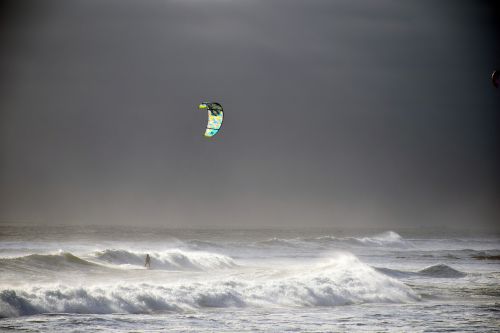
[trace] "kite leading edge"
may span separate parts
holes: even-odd
[[[500,86],[500,71],[495,69],[491,75],[491,79],[492,83],[496,89],[497,88]]]
[[[199,105],[199,109],[202,110],[206,109],[208,112],[208,121],[205,132],[204,137],[212,137],[216,135],[219,131],[223,121],[223,109],[220,103],[213,102],[204,102]]]

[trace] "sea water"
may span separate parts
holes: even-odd
[[[328,229],[306,230],[281,230],[275,229],[245,230],[210,229],[204,230],[119,227],[80,227],[4,226],[0,227],[0,331],[47,332],[363,332],[449,332],[453,331],[500,332],[500,237],[496,235],[474,235],[445,231],[354,231]],[[151,269],[144,268],[145,254],[151,256]]]

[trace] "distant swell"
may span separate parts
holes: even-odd
[[[393,231],[388,231],[383,233],[368,237],[344,237],[326,236],[303,238],[286,239],[274,238],[259,242],[256,244],[271,247],[269,246],[284,247],[291,247],[295,248],[316,246],[322,248],[326,248],[339,246],[344,247],[345,245],[352,246],[357,246],[386,247],[386,246],[403,248],[411,246],[403,237]]]
[[[440,265],[433,265],[419,271],[418,273],[421,275],[440,278],[457,278],[466,276],[466,274],[443,264],[438,264]]]
[[[407,245],[406,241],[398,234],[393,231],[389,231],[370,237],[364,237],[357,240],[361,243],[367,245],[383,246],[390,245],[395,246],[393,245],[405,246]]]
[[[474,251],[476,252],[472,254],[471,257],[478,260],[500,260],[500,251],[498,250],[489,250],[487,251]]]
[[[288,306],[297,307],[332,306],[365,303],[398,303],[414,301],[419,299],[412,289],[400,282],[384,275],[358,260],[355,256],[348,254],[339,254],[327,262],[313,266],[284,270],[261,276],[250,276],[240,275],[222,279],[208,276],[202,281],[180,281],[175,283],[162,285],[145,283],[135,284],[116,283],[111,285],[70,287],[65,285],[40,287],[29,287],[25,289],[7,289],[0,291],[0,317],[7,317],[27,315],[52,312],[79,313],[151,313],[192,310],[202,308]]]
[[[433,265],[416,272],[412,272],[397,270],[393,269],[376,267],[375,269],[380,272],[386,275],[397,278],[403,278],[419,276],[429,277],[436,278],[460,278],[466,276],[467,274],[454,269],[444,264],[440,264],[436,265]]]

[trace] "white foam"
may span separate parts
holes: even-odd
[[[367,237],[359,238],[358,240],[363,243],[369,245],[377,245],[381,246],[388,245],[402,245],[405,243],[403,238],[400,235],[393,231],[388,231],[371,237]]]
[[[281,269],[258,271],[241,270],[238,274],[213,275],[161,284],[155,283],[119,283],[88,286],[76,286],[64,285],[28,287],[20,289],[7,289],[0,292],[0,316],[6,317],[49,312],[89,313],[113,313],[117,312],[136,313],[147,313],[190,310],[209,307],[246,307],[291,306],[297,307],[328,306],[376,302],[386,302],[395,303],[416,301],[418,297],[411,288],[392,278],[384,275],[358,260],[355,256],[345,253],[334,255],[326,261],[315,265],[289,267]]]

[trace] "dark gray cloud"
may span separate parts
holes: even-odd
[[[394,226],[430,225],[495,227],[499,216],[499,92],[492,89],[487,75],[500,64],[498,9],[493,2],[427,1],[239,1],[104,1],[13,1],[6,7],[0,38],[0,111],[0,218],[4,221],[31,221],[53,223],[118,223],[175,226],[343,226],[347,225]],[[203,100],[221,101],[227,111],[223,130],[215,140],[207,141],[201,136],[206,117],[195,108]]]

